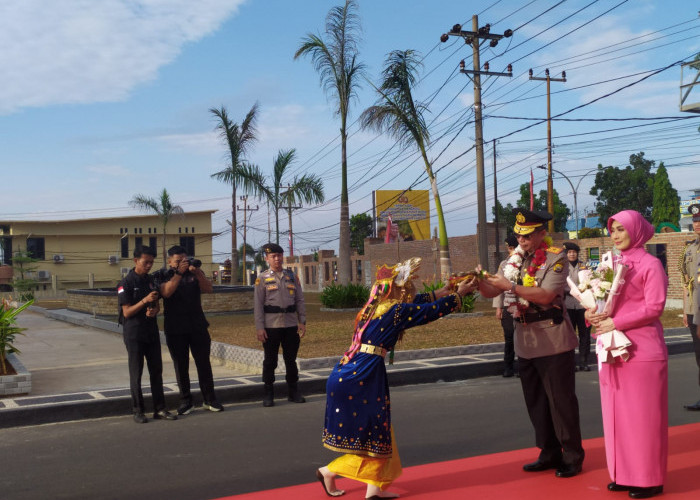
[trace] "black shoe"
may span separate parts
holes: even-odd
[[[166,410],[159,410],[153,414],[153,418],[155,419],[170,420],[177,420],[177,416],[172,414]]]
[[[202,407],[203,409],[208,410],[214,412],[220,412],[224,410],[224,408],[219,402],[215,401],[213,402],[207,403],[205,402]]]
[[[561,478],[566,478],[573,477],[580,473],[583,467],[579,464],[563,464],[559,467],[558,467],[555,473],[555,476]]]
[[[187,415],[194,411],[194,406],[191,402],[189,403],[183,403],[178,407],[177,412],[178,415]]]
[[[147,417],[143,413],[139,412],[133,414],[133,418],[136,423],[147,423],[148,421]]]
[[[617,492],[622,491],[628,491],[632,489],[632,487],[618,484],[616,482],[612,482],[607,485],[607,490]]]
[[[591,369],[589,365],[584,365],[582,368],[582,370],[587,372],[591,371]]]
[[[265,384],[264,388],[263,407],[270,407],[274,406],[274,386],[271,384]]]
[[[684,405],[684,407],[686,410],[693,411],[700,411],[700,401],[690,405]]]
[[[507,368],[506,368],[503,373],[503,377],[505,378],[509,378],[514,376],[514,372],[513,369]]]
[[[558,469],[561,465],[561,461],[545,461],[538,459],[534,462],[523,465],[523,470],[527,472],[537,472],[544,471],[550,469]]]
[[[663,486],[646,487],[644,488],[632,487],[628,494],[630,498],[634,498],[641,499],[650,498],[663,493]]]

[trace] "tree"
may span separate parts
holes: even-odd
[[[338,276],[340,284],[349,284],[351,271],[350,248],[349,204],[347,174],[347,119],[351,100],[355,97],[360,81],[364,74],[364,64],[357,61],[359,36],[361,28],[359,18],[356,13],[357,5],[354,0],[346,0],[344,5],[334,7],[327,13],[325,29],[326,41],[318,35],[307,34],[294,56],[294,60],[304,56],[310,56],[315,70],[319,73],[321,85],[326,93],[336,104],[336,114],[340,117],[341,159],[341,186],[339,240]]]
[[[255,181],[258,191],[272,206],[275,217],[276,235],[276,241],[279,245],[279,211],[286,208],[288,213],[290,234],[292,230],[292,208],[299,203],[322,203],[325,199],[322,180],[314,174],[306,174],[300,177],[296,176],[288,184],[283,184],[283,178],[287,168],[293,163],[296,153],[295,149],[279,150],[273,165],[273,174],[269,185],[263,174]]]
[[[166,243],[167,225],[170,219],[174,216],[178,216],[183,217],[184,211],[181,206],[173,204],[165,187],[161,193],[159,199],[152,198],[139,194],[134,196],[128,204],[133,207],[156,214],[160,218],[162,229],[162,240],[163,262],[165,266],[167,260]]]
[[[16,274],[13,281],[13,289],[20,293],[19,300],[23,302],[34,299],[33,291],[37,285],[37,281],[29,276],[33,272],[39,267],[35,264],[40,260],[33,257],[30,252],[21,250],[19,247],[13,256],[12,261],[13,272]]]
[[[223,142],[227,149],[227,164],[226,168],[211,175],[211,177],[232,187],[231,256],[232,268],[231,272],[232,284],[236,283],[240,274],[238,270],[237,219],[236,212],[237,196],[237,188],[240,186],[255,193],[256,184],[249,176],[255,174],[256,167],[246,160],[246,156],[252,146],[257,140],[256,117],[259,107],[258,103],[255,103],[250,110],[240,125],[231,120],[224,105],[219,109],[213,108],[209,110],[219,121],[216,127]]]
[[[553,215],[555,232],[563,232],[567,231],[566,227],[566,223],[571,212],[567,205],[561,202],[557,191],[553,188],[553,199],[554,211]],[[547,190],[542,190],[537,194],[533,194],[533,210],[542,211],[547,211]],[[520,192],[521,196],[517,204],[518,207],[529,207],[530,199],[530,187],[529,183],[525,183],[520,186]]]
[[[380,102],[366,109],[359,118],[363,128],[370,128],[389,135],[405,146],[412,144],[416,147],[424,162],[424,166],[431,186],[438,220],[440,266],[442,277],[449,276],[451,269],[447,231],[436,178],[432,169],[432,165],[427,156],[427,151],[430,141],[430,135],[422,113],[428,109],[425,105],[414,100],[411,89],[416,83],[418,70],[421,65],[418,54],[412,50],[404,51],[392,51],[387,57],[382,75],[382,82],[379,88],[375,87],[380,96]]]
[[[594,184],[589,193],[598,199],[595,205],[600,219],[601,225],[606,226],[609,217],[622,210],[631,209],[640,212],[647,220],[651,221],[653,197],[654,174],[650,171],[656,162],[644,158],[644,151],[630,156],[629,165],[623,169],[610,166],[604,167],[599,163]]]
[[[364,255],[364,239],[372,235],[373,231],[373,224],[374,222],[372,217],[365,213],[355,214],[350,218],[351,246],[360,255]]]
[[[680,213],[680,203],[677,190],[671,185],[666,168],[663,162],[660,162],[659,166],[654,176],[654,182],[652,207],[652,224],[656,227],[660,224],[666,222],[679,227]]]
[[[508,203],[505,207],[497,200],[496,203],[492,210],[494,217],[498,214],[498,220],[499,228],[506,228],[506,233],[512,233],[515,223],[515,215],[513,212],[513,208],[512,204]],[[529,208],[529,200],[527,205]]]

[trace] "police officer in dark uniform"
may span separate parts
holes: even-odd
[[[503,306],[504,294],[502,293],[494,297],[492,305],[496,310],[496,317],[500,320],[504,334],[504,368],[503,377],[512,377],[516,372],[514,365],[515,360],[514,341],[514,335],[515,329],[513,317],[509,311]],[[517,239],[514,234],[509,234],[504,241],[509,255],[513,253],[518,245]],[[499,268],[499,273],[503,269],[508,259],[501,261]]]
[[[177,417],[166,411],[162,375],[162,362],[160,337],[156,317],[159,311],[159,294],[148,273],[152,267],[156,252],[149,247],[137,246],[133,253],[135,266],[118,285],[119,323],[123,325],[123,335],[128,355],[129,376],[134,420],[138,423],[147,423],[141,384],[141,380],[145,358],[148,367],[154,411],[153,419],[177,420]]]
[[[298,371],[296,359],[300,343],[300,338],[304,336],[306,329],[305,305],[300,282],[293,272],[283,268],[283,248],[276,244],[268,243],[262,247],[269,269],[261,273],[255,282],[254,303],[255,326],[258,340],[262,342],[264,350],[263,373],[264,390],[263,407],[274,406],[274,392],[275,370],[278,364],[278,352],[281,344],[286,370],[286,380],[288,387],[288,400],[297,403],[304,403],[305,399],[298,390]]]
[[[528,412],[536,433],[536,445],[542,450],[537,460],[522,467],[526,472],[533,472],[556,469],[555,476],[565,478],[574,476],[581,471],[584,454],[581,437],[578,402],[575,392],[575,359],[574,350],[578,342],[569,319],[564,312],[564,293],[569,264],[561,248],[549,246],[545,240],[546,234],[545,223],[552,218],[551,214],[515,208],[516,222],[514,229],[522,253],[516,251],[508,260],[503,270],[480,281],[480,292],[488,298],[506,291],[503,304],[512,311],[516,321],[515,350],[518,357],[521,382]]]
[[[695,238],[687,242],[679,266],[683,279],[684,293],[683,297],[684,305],[684,324],[688,327],[693,343],[697,367],[700,371],[700,337],[698,337],[698,324],[700,324],[700,210],[700,204],[691,204],[687,211],[692,215],[693,227]],[[683,407],[690,411],[700,411],[700,400]]]
[[[586,325],[585,315],[585,307],[575,298],[570,295],[570,288],[566,286],[565,293],[565,305],[572,324],[577,331],[579,340],[579,352],[578,369],[582,371],[591,371],[588,362],[591,340],[590,333],[591,327]],[[577,285],[579,284],[579,271],[584,270],[586,266],[579,261],[580,248],[575,242],[564,242],[563,246],[569,263],[568,277]]]
[[[211,343],[207,321],[201,305],[201,293],[212,293],[213,287],[200,268],[201,262],[187,257],[185,248],[173,245],[168,251],[168,268],[163,268],[154,273],[154,279],[159,286],[164,304],[164,325],[166,340],[174,365],[181,401],[177,411],[179,415],[185,415],[195,410],[191,393],[189,371],[189,357],[191,351],[197,370],[200,389],[203,397],[203,409],[218,412],[224,409],[216,397],[210,359]]]

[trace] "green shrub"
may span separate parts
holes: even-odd
[[[365,286],[361,284],[355,284],[351,283],[346,286],[333,283],[324,288],[321,294],[320,299],[324,307],[337,309],[346,308],[360,308],[366,303],[369,297],[369,289]]]

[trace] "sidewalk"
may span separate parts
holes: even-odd
[[[18,337],[17,346],[21,351],[20,360],[31,373],[32,389],[29,395],[0,397],[0,428],[129,414],[131,410],[126,348],[113,323],[94,319],[89,315],[64,311],[46,311],[39,307],[19,315],[18,324],[28,329],[26,335]],[[459,380],[500,374],[502,369],[502,343],[479,346],[465,346],[447,349],[397,353],[396,365],[387,365],[392,386]],[[260,376],[213,363],[215,382],[218,397],[223,405],[262,400],[263,388]],[[300,389],[305,394],[323,394],[331,360],[326,358],[315,360],[300,360]],[[167,347],[163,345],[163,377],[167,405],[171,409],[178,405],[178,392],[174,373]],[[670,355],[692,351],[692,345],[686,328],[667,329],[665,335]],[[192,361],[190,367],[196,404],[201,404],[196,378],[196,369]],[[277,397],[286,397],[283,376],[279,377]],[[144,395],[150,394],[146,368],[142,382]]]

